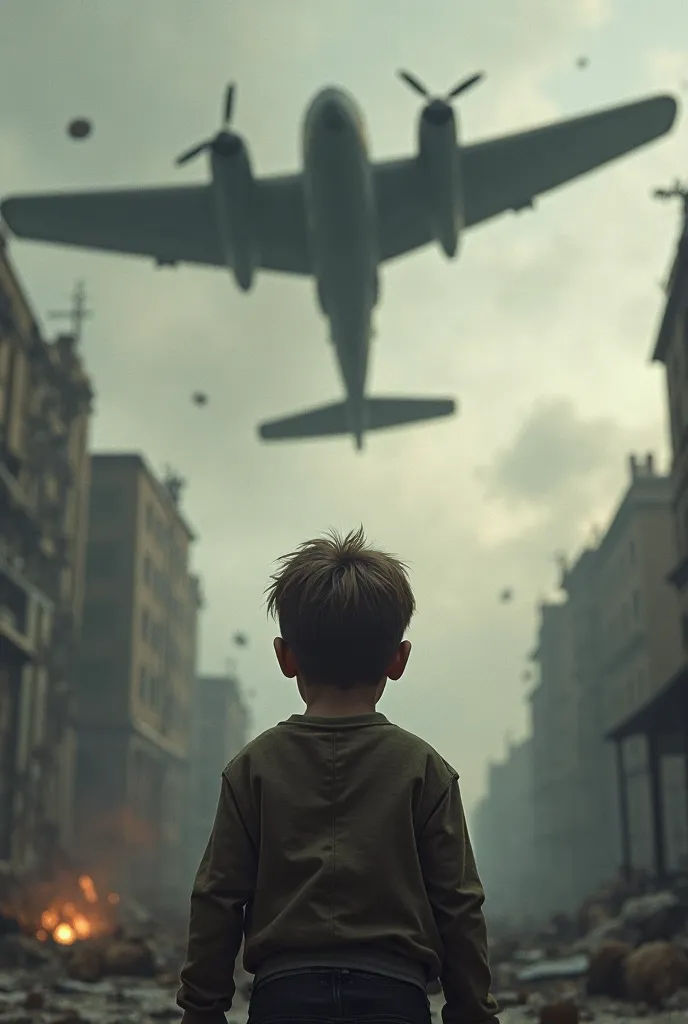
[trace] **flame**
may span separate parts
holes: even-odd
[[[113,928],[112,908],[119,903],[119,895],[111,892],[102,904],[93,879],[89,876],[83,875],[78,878],[78,888],[71,882],[71,899],[53,899],[40,915],[39,923],[35,935],[41,941],[46,941],[51,938],[60,945],[69,946],[77,941],[102,935]]]
[[[94,904],[98,902],[98,895],[93,881],[89,876],[83,875],[78,880],[79,886],[87,902]]]
[[[67,922],[61,922],[54,930],[52,934],[54,941],[61,945],[72,945],[78,936],[74,928]]]

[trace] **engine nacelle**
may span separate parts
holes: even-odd
[[[244,144],[238,137],[234,137],[234,145],[231,152],[211,151],[212,175],[221,240],[226,260],[233,273],[238,286],[244,291],[250,290],[259,262],[259,251],[255,223],[255,185],[248,153]]]
[[[434,101],[424,109],[419,126],[419,152],[418,161],[426,198],[428,213],[432,224],[434,235],[447,256],[452,257],[457,253],[461,229],[463,225],[461,195],[460,164],[455,116],[451,107],[443,101]]]

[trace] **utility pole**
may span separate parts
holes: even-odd
[[[75,286],[72,298],[72,304],[69,310],[56,311],[48,313],[49,319],[69,319],[71,326],[71,334],[76,344],[80,343],[83,324],[85,320],[90,319],[93,315],[93,311],[87,308],[87,302],[85,285],[83,281],[78,281]]]

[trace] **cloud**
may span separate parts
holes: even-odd
[[[511,445],[499,452],[487,473],[489,491],[505,500],[550,508],[562,499],[578,494],[584,502],[588,500],[590,489],[608,482],[609,469],[618,455],[620,428],[612,418],[583,419],[577,414],[573,403],[568,397],[557,397],[539,401],[517,433]]]

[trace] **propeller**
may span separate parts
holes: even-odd
[[[192,160],[206,150],[211,148],[225,155],[232,155],[240,138],[229,130],[234,106],[235,86],[232,82],[227,87],[223,109],[223,122],[220,131],[213,137],[194,146],[180,155],[176,160],[176,165],[181,166]]]
[[[412,89],[430,102],[448,104],[459,95],[475,85],[485,77],[483,72],[476,73],[464,79],[458,83],[443,97],[434,97],[423,83],[415,76],[407,71],[402,70],[398,72],[400,78]]]

